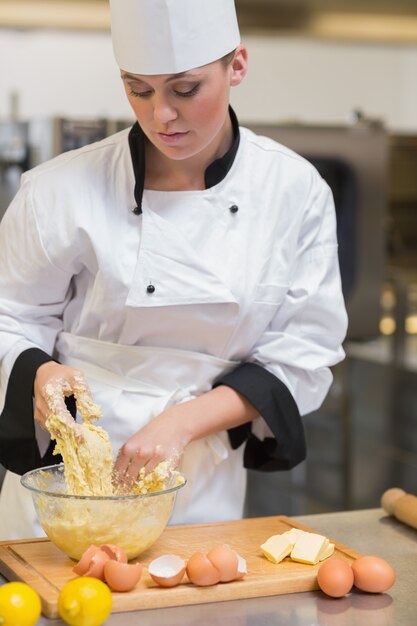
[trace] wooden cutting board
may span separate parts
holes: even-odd
[[[318,567],[294,562],[287,558],[279,564],[273,564],[264,557],[259,547],[271,535],[278,534],[293,528],[312,530],[285,516],[274,516],[211,524],[168,526],[155,544],[137,559],[145,566],[141,579],[135,589],[127,593],[113,593],[113,611],[118,612],[240,599],[314,590],[318,588],[316,578]],[[58,549],[47,539],[33,539],[18,541],[0,542],[0,573],[9,580],[20,580],[29,584],[38,592],[41,598],[44,616],[58,618],[57,601],[60,590],[74,575],[72,569],[74,562]],[[146,570],[146,565],[155,558],[164,554],[176,554],[186,560],[196,551],[206,552],[215,545],[226,543],[247,560],[248,574],[241,580],[208,587],[197,587],[188,582],[186,576],[179,586],[167,589],[158,587],[152,580]],[[335,555],[351,563],[360,555],[329,537],[335,544]]]

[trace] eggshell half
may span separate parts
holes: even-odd
[[[104,567],[106,563],[111,559],[106,553],[99,549],[92,557],[88,568],[83,575],[100,579],[100,580],[104,580]]]
[[[238,572],[238,558],[235,552],[229,547],[225,545],[214,546],[207,554],[207,557],[219,572],[220,574],[220,582],[229,582],[236,579]]]
[[[163,587],[172,587],[178,585],[183,579],[186,569],[186,562],[177,555],[163,555],[153,560],[148,566],[148,572],[152,579],[159,585]]]
[[[240,555],[236,552],[235,554],[236,554],[238,560],[238,564],[237,573],[236,579],[241,579],[246,573],[247,575],[247,563],[245,559]]]
[[[133,589],[141,578],[142,570],[142,565],[139,563],[124,563],[111,559],[109,559],[104,566],[104,579],[112,591],[121,592],[126,592]]]
[[[118,561],[126,564],[128,560],[126,552],[123,548],[113,544],[104,544],[99,547],[103,551],[108,555],[110,559]]]
[[[82,555],[80,560],[73,568],[74,573],[80,576],[89,576],[104,580],[103,576],[104,564],[110,557],[96,545],[92,544]]]
[[[186,568],[187,576],[192,583],[199,586],[208,586],[216,584],[220,581],[220,573],[207,556],[200,552],[196,552],[188,560]]]
[[[330,558],[322,564],[318,571],[317,577],[317,581],[320,588],[326,595],[336,598],[339,598],[344,596],[351,591],[354,579],[352,568],[348,562],[338,558]]]
[[[396,579],[396,575],[394,570],[388,562],[381,558],[373,556],[365,556],[359,558],[352,564],[352,568],[354,576],[354,583],[357,588],[363,591],[373,593],[382,593],[388,590],[394,583]]]
[[[90,565],[92,557],[101,549],[97,545],[91,544],[84,552],[79,560],[76,565],[72,568],[75,573],[80,576],[84,575],[88,569]]]

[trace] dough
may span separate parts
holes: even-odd
[[[56,443],[54,454],[61,454],[63,460],[67,494],[74,495],[97,496],[108,496],[112,494],[113,451],[108,433],[100,427],[93,424],[92,420],[98,419],[101,415],[101,410],[90,398],[86,391],[86,385],[81,378],[74,381],[74,394],[76,398],[77,407],[83,418],[83,424],[77,424],[67,411],[63,397],[63,393],[66,389],[66,383],[61,379],[45,385],[45,397],[51,412],[46,422],[46,426]]]
[[[67,389],[67,383],[61,379],[45,385],[45,399],[51,412],[45,424],[56,444],[53,454],[61,454],[63,461],[67,495],[98,496],[107,496],[118,495],[113,482],[113,450],[108,433],[100,427],[91,423],[101,416],[101,409],[92,401],[82,378],[76,379],[71,391]],[[184,479],[177,471],[173,470],[169,461],[163,461],[151,472],[145,475],[145,468],[141,468],[137,480],[129,493],[134,494],[144,494],[162,490],[183,483]],[[74,421],[67,410],[63,397],[64,392],[74,392],[78,409],[82,416],[83,421],[80,425]]]

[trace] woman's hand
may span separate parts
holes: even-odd
[[[232,428],[251,421],[259,415],[258,411],[247,399],[231,388],[222,385],[194,399],[173,406],[163,412],[129,439],[120,449],[115,465],[116,480],[128,488],[137,480],[139,470],[144,466],[146,473],[152,471],[158,463],[164,460],[169,460],[173,469],[178,465],[184,448],[192,441],[200,439],[212,434]]]
[[[71,367],[57,363],[52,360],[38,367],[34,383],[34,416],[42,428],[46,429],[45,423],[49,415],[53,414],[69,424],[73,424],[74,420],[66,407],[65,400],[66,396],[74,395],[77,402],[77,407],[84,419],[97,419],[101,414],[100,408],[93,402],[90,390],[81,372]]]
[[[120,448],[115,465],[115,480],[125,488],[130,489],[138,477],[139,471],[144,466],[146,474],[150,472],[162,461],[168,460],[172,470],[178,466],[184,448],[190,442],[190,437],[187,433],[186,422],[181,417],[181,408],[183,404],[166,410],[127,440],[125,444]]]

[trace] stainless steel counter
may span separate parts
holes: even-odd
[[[412,626],[417,623],[417,530],[411,529],[385,514],[381,509],[365,510],[295,517],[298,521],[338,541],[363,554],[380,556],[389,561],[397,572],[397,582],[386,594],[366,594],[356,591],[341,599],[328,598],[319,591],[315,592],[296,593],[278,596],[209,604],[114,614],[106,621],[107,626],[223,626]],[[42,617],[37,626],[57,626],[65,623],[60,620],[50,620]],[[5,580],[0,577],[0,584]]]

